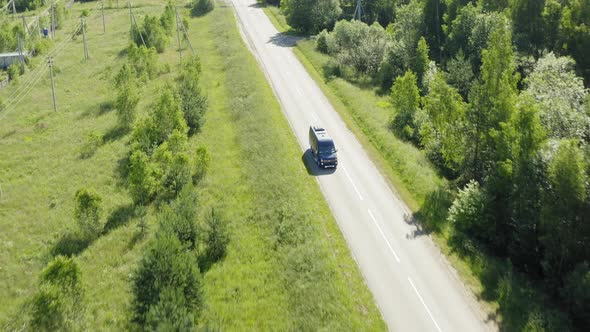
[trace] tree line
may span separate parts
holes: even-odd
[[[316,48],[332,58],[324,74],[338,76],[353,82],[369,82],[391,96],[392,115],[390,127],[395,134],[421,148],[431,161],[458,191],[445,220],[425,220],[429,228],[440,229],[445,222],[452,226],[452,245],[461,252],[484,250],[509,259],[513,265],[532,279],[541,281],[548,293],[563,303],[572,315],[576,326],[586,326],[590,321],[590,195],[590,98],[587,87],[590,79],[590,64],[586,54],[590,54],[590,0],[427,0],[365,0],[362,20],[351,20],[357,2],[350,0],[283,0],[279,5],[293,29],[306,33],[317,33]]]

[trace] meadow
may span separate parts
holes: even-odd
[[[202,65],[201,87],[208,97],[209,106],[201,132],[190,139],[190,147],[206,146],[211,156],[211,169],[197,188],[199,199],[198,209],[201,217],[214,207],[227,220],[230,240],[226,257],[203,273],[204,308],[198,325],[231,330],[256,329],[300,330],[317,329],[344,330],[384,330],[385,326],[357,267],[313,177],[308,175],[300,159],[300,149],[263,74],[241,39],[230,7],[217,2],[215,10],[202,17],[190,18],[183,2],[175,2],[188,24],[188,34]],[[129,11],[113,1],[105,3],[106,33],[102,33],[102,19],[94,1],[71,6],[64,30],[58,31],[55,45],[67,45],[53,60],[58,112],[53,112],[50,80],[46,69],[39,81],[17,105],[0,112],[0,304],[0,326],[4,330],[17,329],[28,321],[26,313],[43,267],[59,252],[73,255],[81,270],[84,294],[85,325],[90,330],[125,330],[129,328],[132,275],[156,228],[157,203],[150,207],[146,216],[148,228],[147,236],[139,236],[139,220],[125,184],[125,163],[129,150],[129,134],[118,129],[116,114],[112,107],[116,95],[111,80],[125,61],[124,50],[129,42]],[[75,242],[74,195],[80,187],[93,187],[103,198],[103,233],[94,242],[81,244]],[[159,55],[160,74],[157,79],[143,82],[138,110],[145,115],[166,82],[172,82],[177,73],[179,60],[174,38],[165,51]],[[81,35],[68,44],[60,44],[74,28],[83,10],[89,11],[87,37],[90,59],[84,61]],[[153,0],[134,1],[134,15],[139,22],[145,14],[160,15],[165,2]],[[44,58],[33,59],[33,69],[0,92],[5,102],[12,100],[11,94],[27,84]],[[104,138],[89,157],[82,155],[90,134]],[[191,53],[185,42],[182,55]]]

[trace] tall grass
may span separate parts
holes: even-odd
[[[202,17],[189,20],[189,36],[203,64],[202,85],[211,102],[201,134],[189,140],[191,147],[206,146],[211,154],[211,169],[199,184],[200,206],[214,206],[227,220],[231,239],[226,257],[204,274],[205,306],[200,325],[233,330],[242,329],[283,330],[328,328],[335,330],[384,330],[385,326],[321,194],[315,181],[308,176],[301,161],[299,148],[263,75],[241,40],[230,8],[218,6],[214,11]],[[129,133],[119,130],[116,115],[111,106],[116,95],[109,82],[126,59],[123,51],[129,41],[129,17],[126,8],[116,9],[114,5],[105,11],[107,32],[102,34],[102,21],[96,12],[87,19],[87,37],[90,59],[84,63],[81,37],[76,39],[54,60],[58,113],[53,113],[49,78],[47,74],[17,108],[0,120],[0,183],[3,192],[0,203],[0,330],[16,328],[26,319],[26,306],[35,290],[40,272],[55,253],[68,249],[80,266],[87,310],[88,330],[125,330],[129,328],[131,293],[130,278],[156,227],[155,208],[148,208],[144,218],[136,212],[122,179],[128,150]],[[102,197],[104,231],[97,240],[79,244],[75,238],[74,194],[81,187],[94,187]],[[146,112],[165,80],[176,77],[179,54],[170,46],[159,58],[163,68],[172,69],[142,86],[139,113]],[[145,14],[160,15],[165,4],[156,0],[141,0],[133,11],[138,21]],[[64,31],[71,31],[81,12],[97,6],[93,2],[73,5]],[[90,155],[79,156],[91,133],[104,137]],[[17,86],[0,90],[0,97],[6,98]]]

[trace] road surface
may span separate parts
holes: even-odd
[[[417,227],[404,218],[411,213],[404,203],[397,198],[355,137],[349,130],[318,87],[292,52],[293,38],[279,34],[255,0],[231,0],[243,37],[263,69],[302,148],[302,154],[311,173],[316,176],[326,199],[390,330],[401,331],[479,331],[496,329],[491,322],[487,322],[475,299],[464,286],[428,236],[422,234]],[[338,170],[320,170],[312,164],[308,149],[308,130],[311,123],[325,127],[334,139],[338,149],[339,165]]]

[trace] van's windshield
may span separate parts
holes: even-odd
[[[320,145],[319,148],[319,154],[322,155],[331,155],[335,153],[336,151],[334,145],[323,145],[325,146]]]

